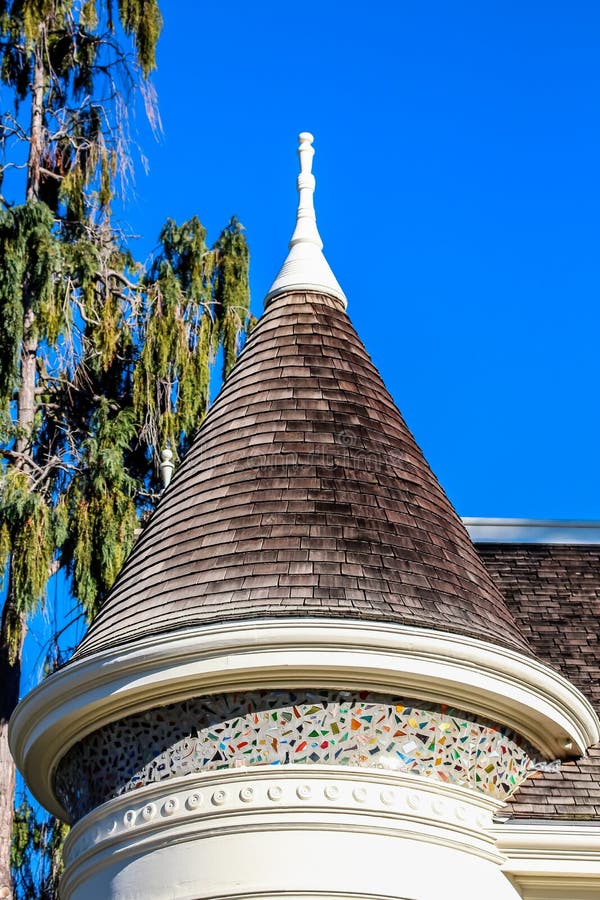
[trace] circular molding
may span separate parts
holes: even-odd
[[[141,815],[145,822],[151,821],[155,817],[157,812],[157,808],[155,803],[148,803],[141,811]]]
[[[162,634],[78,660],[53,674],[21,701],[11,720],[9,737],[13,755],[32,792],[45,807],[62,818],[67,818],[53,791],[53,774],[60,760],[75,742],[104,724],[130,713],[194,696],[221,691],[308,687],[386,691],[452,705],[509,726],[550,758],[563,757],[568,740],[580,754],[600,739],[600,723],[590,703],[569,681],[540,662],[511,650],[461,635],[397,625],[341,620],[297,618],[227,623]]]
[[[165,816],[171,816],[175,814],[179,808],[179,801],[177,797],[170,797],[165,800],[162,809],[162,811]]]
[[[488,815],[482,812],[477,815],[476,822],[479,827],[484,828],[489,827],[491,823]]]
[[[202,804],[203,798],[201,793],[194,792],[189,795],[186,800],[186,806],[189,810],[193,811],[199,808]]]
[[[160,845],[162,832],[154,814],[158,809],[169,818],[169,840],[187,839],[190,834],[213,833],[247,828],[247,803],[252,802],[252,815],[262,817],[261,829],[277,830],[294,822],[299,811],[311,817],[312,827],[323,828],[414,833],[424,840],[442,840],[466,847],[468,851],[489,856],[495,853],[493,841],[481,824],[485,820],[489,825],[502,804],[471,789],[443,783],[404,773],[384,773],[349,767],[339,767],[333,775],[330,767],[303,765],[257,770],[223,770],[154,783],[139,789],[134,797],[122,796],[109,801],[86,816],[72,828],[65,846],[66,865],[77,867],[80,861],[96,854],[109,855],[126,847],[147,844],[149,848]]]
[[[380,792],[380,797],[381,803],[387,806],[393,806],[396,798],[395,792],[391,789],[386,789]]]
[[[443,799],[435,799],[432,803],[432,811],[437,815],[443,815],[445,812],[445,805]]]

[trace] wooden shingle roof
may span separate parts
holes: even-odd
[[[217,621],[304,615],[389,621],[470,635],[527,653],[531,652],[512,615],[477,554],[463,526],[428,465],[346,315],[341,300],[319,293],[286,293],[270,302],[180,467],[75,656],[81,656],[154,634]]]
[[[561,763],[559,772],[533,772],[523,783],[502,810],[502,815],[506,815],[512,820],[532,819],[555,820],[600,820],[600,744],[590,748],[586,757]]]
[[[553,545],[483,543],[478,545],[478,552],[503,595],[515,619],[539,658],[563,674],[586,695],[600,716],[600,546],[583,544]],[[522,785],[502,811],[512,819],[576,820],[600,820],[600,744],[589,749],[587,757],[562,763],[558,772],[534,772]]]

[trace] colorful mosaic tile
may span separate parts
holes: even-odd
[[[534,763],[532,750],[511,730],[478,720],[469,714],[445,706],[363,692],[359,693],[303,690],[221,694],[197,698],[136,714],[102,727],[71,749],[60,764],[56,778],[56,791],[62,802],[76,820],[107,799],[156,781],[193,772],[245,766],[307,764],[355,766],[415,773],[467,786],[505,800],[518,786]]]

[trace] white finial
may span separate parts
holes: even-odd
[[[314,206],[315,178],[312,172],[312,161],[314,156],[313,135],[303,131],[299,136],[298,154],[300,162],[300,172],[297,179],[297,187],[299,199],[295,229],[289,244],[290,251],[279,273],[265,298],[265,305],[282,293],[294,291],[313,291],[329,294],[341,299],[346,307],[346,298],[322,252],[323,245],[318,231]]]
[[[290,249],[297,243],[305,242],[314,244],[321,250],[323,246],[316,224],[316,216],[314,206],[314,196],[316,181],[312,171],[312,162],[315,152],[312,145],[314,140],[313,135],[307,132],[302,132],[299,136],[298,156],[300,163],[300,172],[297,179],[297,189],[299,197],[296,226],[289,244]]]
[[[166,447],[161,453],[160,473],[164,488],[168,487],[172,477],[174,469],[173,454],[169,447]]]

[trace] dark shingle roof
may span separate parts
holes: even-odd
[[[525,652],[530,652],[502,598],[482,564],[460,520],[433,475],[340,304],[329,295],[285,294],[269,305],[93,625],[75,655],[80,656],[144,636],[196,624],[264,616],[314,615],[399,622],[471,635]]]
[[[504,597],[521,631],[527,638],[539,658],[561,672],[589,698],[600,713],[600,545],[492,544],[477,544],[479,554]]]
[[[505,598],[514,617],[539,658],[561,672],[587,696],[600,714],[600,545],[569,545],[490,544],[477,545],[478,552]],[[536,772],[522,785],[502,812],[515,819],[600,819],[600,745],[595,745],[587,758],[563,763],[559,772]]]
[[[546,819],[557,820],[568,819],[591,820],[600,819],[600,744],[590,749],[588,757],[563,763],[559,772],[536,772],[532,773],[502,810],[502,815],[507,815],[512,819]]]

